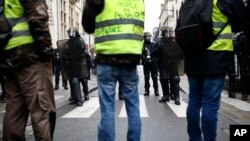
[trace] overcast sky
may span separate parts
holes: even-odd
[[[145,28],[144,30],[148,32],[151,32],[151,34],[154,27],[158,27],[159,23],[159,19],[161,4],[162,2],[163,4],[164,0],[144,0],[145,4]]]

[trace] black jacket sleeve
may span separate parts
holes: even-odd
[[[82,19],[82,25],[85,31],[90,34],[94,33],[95,27],[95,19],[96,15],[100,14],[104,6],[104,0],[97,0],[89,1],[91,0],[86,0],[86,1],[83,12]]]
[[[243,0],[218,0],[217,6],[218,6],[221,12],[227,16],[232,27],[233,32],[239,32],[243,30],[244,17],[245,11],[245,6],[243,2]]]

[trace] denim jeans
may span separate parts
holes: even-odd
[[[223,89],[224,85],[225,76],[224,75],[220,75],[218,76],[188,76],[189,86],[190,87],[189,100],[187,110],[187,128],[189,136],[189,141],[202,141],[202,133],[203,135],[203,140],[206,141],[215,141],[216,139],[217,120],[219,107],[220,107],[220,103],[221,93]],[[201,119],[200,116],[200,111],[201,113]]]
[[[97,76],[98,88],[100,107],[101,117],[100,121],[98,125],[98,141],[115,141],[115,101],[116,85],[119,80],[120,89],[125,99],[125,102],[128,120],[128,124],[127,141],[140,141],[141,129],[141,121],[139,107],[139,101],[138,84],[139,80],[136,66],[126,67],[116,67],[108,65],[100,64],[97,67]]]

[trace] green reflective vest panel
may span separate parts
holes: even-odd
[[[97,54],[104,54],[108,55],[117,54],[141,54],[142,50],[143,42],[144,20],[144,4],[143,0],[105,0],[103,11],[96,17],[95,33],[95,49]]]
[[[24,10],[19,0],[5,0],[4,7],[4,13],[7,19],[12,26],[13,37],[10,39],[4,50],[9,50],[18,47],[22,45],[31,43],[34,41],[32,36],[30,32],[28,23],[25,17],[24,16]]]
[[[208,49],[208,50],[219,51],[233,51],[233,43],[232,38],[233,34],[232,33],[231,26],[229,23],[223,30],[217,38]],[[213,25],[214,34],[216,35],[223,27],[226,23],[227,23],[228,19],[225,15],[222,14],[217,6],[217,0],[213,0],[213,11],[212,15]]]

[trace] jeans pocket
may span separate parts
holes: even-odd
[[[97,68],[97,75],[100,81],[101,80],[107,81],[112,78],[113,73],[115,73],[115,71],[112,66],[104,65],[98,65]]]

